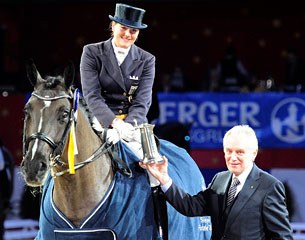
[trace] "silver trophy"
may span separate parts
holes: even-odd
[[[140,126],[139,125],[141,135],[141,139],[143,152],[143,158],[142,162],[145,164],[151,163],[153,162],[158,163],[163,162],[163,159],[158,150],[153,132],[154,125],[146,123],[145,123]]]

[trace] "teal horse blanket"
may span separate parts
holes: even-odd
[[[39,231],[36,240],[95,240],[99,239],[106,240],[153,240],[160,239],[154,219],[154,209],[148,177],[146,171],[140,168],[138,164],[139,160],[127,146],[122,142],[118,142],[119,157],[128,165],[132,172],[132,177],[128,178],[117,171],[107,192],[101,201],[83,221],[78,227],[74,226],[60,211],[55,205],[52,199],[52,192],[54,185],[53,179],[49,177],[44,185],[40,210]],[[194,161],[185,150],[165,140],[160,140],[160,153],[169,159],[169,173],[175,182],[192,195],[205,188],[205,183],[201,173]],[[192,218],[186,217],[177,212],[174,208],[167,204],[169,237],[170,240],[181,239],[181,240],[192,239],[209,240],[211,235],[211,225],[209,217],[196,217]]]

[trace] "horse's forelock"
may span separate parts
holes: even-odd
[[[71,93],[69,86],[67,86],[66,87],[65,82],[62,76],[47,76],[41,81],[37,82],[35,86],[35,91],[37,95],[43,96],[54,97],[64,95],[70,95]]]
[[[46,80],[44,83],[44,87],[47,89],[53,89],[59,86],[66,88],[64,80],[62,76],[55,76],[57,77],[52,76],[48,76],[47,75]]]

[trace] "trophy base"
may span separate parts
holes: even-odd
[[[158,158],[149,158],[145,157],[142,161],[142,163],[147,164],[154,163],[158,163],[156,164],[160,163],[163,163],[163,158],[162,157]]]

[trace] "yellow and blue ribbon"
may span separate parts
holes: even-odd
[[[77,88],[74,93],[73,103],[73,107],[72,111],[73,115],[71,117],[71,121],[72,121],[69,135],[68,150],[68,160],[69,170],[70,174],[75,174],[75,155],[79,154],[78,153],[78,149],[77,146],[75,130],[75,123],[77,119],[77,115],[79,100],[79,91]]]

